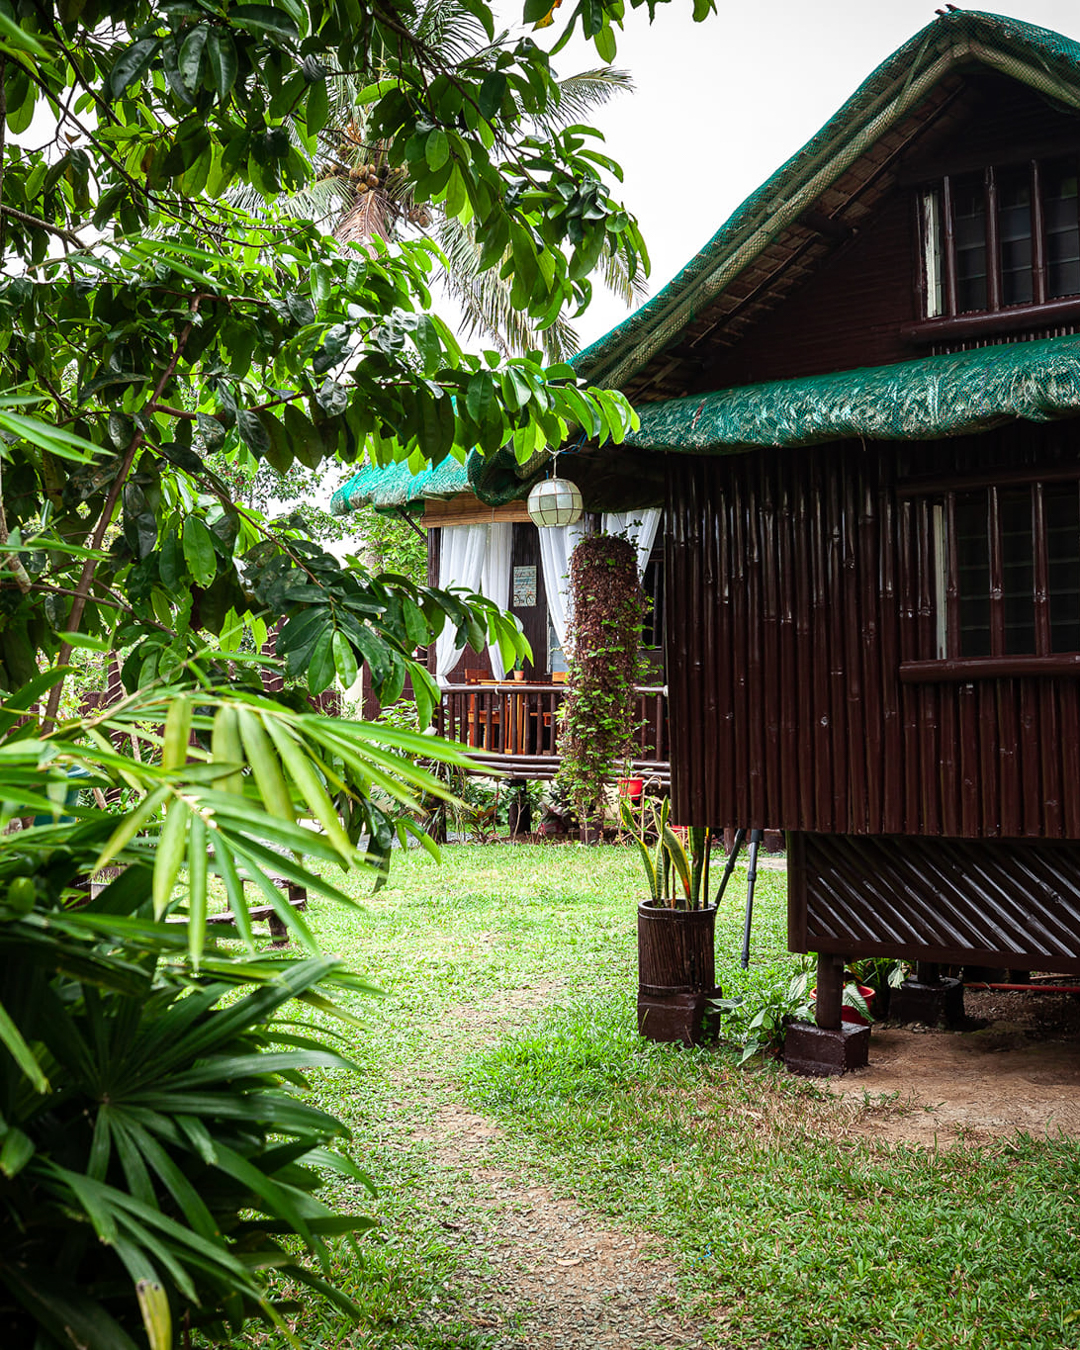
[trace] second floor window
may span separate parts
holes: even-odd
[[[1077,158],[1042,160],[1005,168],[991,167],[974,174],[949,176],[922,194],[920,211],[926,318],[995,311],[1080,295],[1080,201]]]

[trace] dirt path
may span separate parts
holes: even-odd
[[[467,1272],[478,1254],[501,1272],[494,1284],[481,1275],[465,1277],[473,1283],[448,1304],[444,1317],[434,1308],[429,1320],[453,1322],[465,1306],[475,1327],[492,1329],[491,1350],[696,1350],[704,1345],[698,1328],[675,1313],[679,1303],[675,1266],[656,1255],[657,1242],[651,1235],[612,1230],[572,1200],[555,1198],[549,1189],[510,1175],[497,1162],[503,1130],[496,1123],[457,1103],[445,1104],[431,1123],[411,1131],[412,1139],[433,1145],[438,1166],[453,1174],[469,1203],[450,1213],[442,1225],[448,1240],[472,1258],[461,1263]],[[450,1011],[435,1035],[458,1038],[464,1031],[492,1044],[521,1024],[522,1016],[557,996],[559,985],[545,982]],[[492,1313],[492,1303],[502,1306],[502,1313]]]
[[[414,1138],[433,1141],[439,1163],[455,1173],[485,1213],[487,1224],[447,1222],[442,1226],[502,1272],[495,1285],[483,1286],[489,1309],[492,1294],[507,1307],[505,1334],[492,1340],[492,1350],[686,1350],[704,1345],[697,1328],[670,1311],[678,1304],[675,1268],[654,1254],[649,1236],[610,1230],[572,1200],[554,1198],[546,1187],[532,1185],[509,1176],[491,1158],[502,1131],[487,1119],[457,1105],[444,1106],[432,1124],[414,1133]],[[476,1325],[492,1326],[491,1312],[477,1315]],[[466,1306],[477,1301],[465,1293]]]
[[[477,1254],[500,1274],[467,1274],[444,1311],[433,1305],[429,1320],[452,1322],[464,1312],[476,1327],[490,1331],[489,1350],[693,1350],[704,1345],[700,1327],[680,1315],[676,1268],[658,1254],[659,1243],[648,1234],[614,1230],[576,1203],[508,1172],[500,1164],[501,1126],[457,1103],[449,1102],[411,1138],[432,1147],[439,1167],[453,1175],[461,1203],[450,1206],[442,1226],[451,1244],[462,1248],[462,1271],[475,1270]],[[823,1133],[842,1132],[885,1143],[908,1142],[935,1147],[957,1142],[984,1143],[1022,1131],[1039,1138],[1059,1134],[1080,1138],[1080,997],[968,993],[967,1013],[987,1026],[961,1033],[918,1028],[875,1026],[868,1069],[822,1084],[837,1100],[837,1108],[819,1113]],[[481,1005],[467,1005],[445,1019],[436,1036],[469,1035],[492,1043],[521,1023],[522,1016],[560,993],[557,984],[510,991]]]

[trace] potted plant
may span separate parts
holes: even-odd
[[[620,800],[620,821],[638,849],[644,868],[649,897],[639,902],[637,915],[639,968],[638,1025],[640,1034],[654,1041],[678,1041],[694,1045],[701,1037],[706,1006],[723,992],[715,986],[714,944],[715,906],[707,903],[709,852],[712,832],[706,827],[689,827],[685,846],[670,824],[670,802],[666,796],[659,803],[645,798],[636,811],[628,797]]]
[[[875,997],[875,1016],[882,1021],[888,1017],[892,991],[903,984],[908,968],[903,961],[893,957],[865,957],[848,961],[847,975],[861,986],[869,987]]]

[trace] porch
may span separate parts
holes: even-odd
[[[567,690],[564,684],[549,682],[501,682],[486,680],[474,683],[455,683],[444,686],[434,722],[438,733],[475,751],[479,772],[489,769],[528,779],[551,780],[561,763],[557,750],[558,712]],[[667,787],[670,778],[666,690],[660,685],[638,686],[634,720],[637,725],[634,756],[630,766],[634,775],[653,779]]]

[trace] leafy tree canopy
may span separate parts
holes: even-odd
[[[607,244],[641,267],[645,256],[633,218],[611,197],[607,180],[618,174],[588,127],[543,118],[561,96],[546,54],[529,38],[495,40],[491,10],[479,0],[467,4],[493,41],[459,60],[413,36],[409,3],[359,4],[354,0],[280,0],[276,5],[186,0],[0,1],[0,111],[4,136],[0,198],[0,372],[3,487],[0,540],[19,587],[2,595],[0,687],[13,688],[31,676],[40,657],[67,659],[67,633],[82,631],[134,649],[124,676],[131,685],[169,673],[182,663],[192,630],[228,637],[251,614],[320,609],[322,615],[278,646],[319,688],[366,658],[391,697],[405,674],[393,651],[374,659],[341,597],[368,585],[306,555],[303,540],[239,507],[208,455],[285,470],[296,461],[314,470],[328,460],[438,460],[476,448],[527,458],[579,428],[600,439],[623,436],[632,415],[618,394],[581,389],[568,366],[545,367],[538,356],[467,355],[432,309],[428,285],[436,250],[426,238],[343,246],[311,223],[275,211],[277,202],[310,180],[328,118],[330,65],[360,83],[370,126],[412,182],[414,200],[476,224],[483,243],[480,265],[512,278],[512,302],[542,326],[589,301],[589,273]],[[623,12],[622,0],[582,0],[570,15],[608,60]],[[438,600],[397,592],[364,597],[361,606],[418,606],[437,629],[449,613]],[[254,218],[225,199],[237,185],[258,190],[268,207]],[[530,0],[524,18],[544,27],[556,11]],[[406,653],[422,625],[398,623]]]

